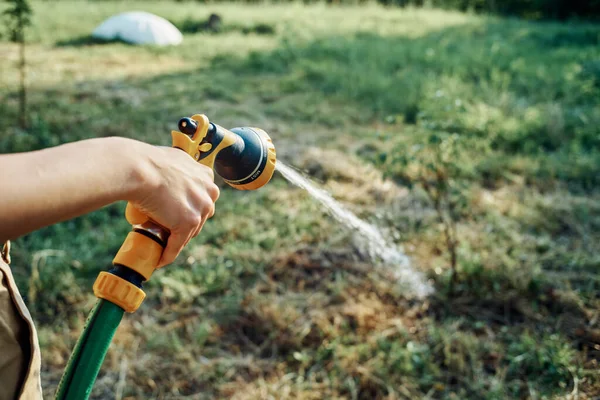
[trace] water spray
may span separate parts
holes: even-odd
[[[433,292],[433,288],[423,273],[414,268],[409,257],[404,252],[402,248],[389,241],[377,227],[359,218],[347,208],[334,199],[328,192],[318,187],[300,173],[280,161],[277,165],[277,170],[290,182],[308,192],[312,198],[321,203],[328,212],[340,223],[354,232],[357,246],[368,253],[369,257],[375,262],[380,262],[387,267],[392,279],[400,284],[408,293],[420,298],[424,298]]]
[[[112,269],[99,275],[93,286],[94,293],[99,300],[89,316],[85,327],[73,351],[59,385],[56,396],[56,400],[87,400],[116,330],[125,312],[133,313],[139,308],[146,295],[141,285],[149,279],[157,266],[168,239],[169,231],[156,223],[129,203],[126,210],[126,217],[132,228],[114,259]],[[260,129],[245,127],[228,130],[209,121],[205,115],[197,114],[189,118],[182,118],[178,124],[179,131],[172,131],[173,147],[183,150],[199,162],[211,168],[231,186],[240,190],[256,190],[269,182],[275,170],[276,156],[274,145],[266,132]]]

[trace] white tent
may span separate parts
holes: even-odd
[[[183,38],[182,34],[175,26],[165,19],[150,13],[137,11],[122,13],[111,17],[105,21],[94,30],[92,34],[93,37],[105,40],[120,40],[134,44],[153,44],[161,46],[170,45],[177,45],[181,43]]]

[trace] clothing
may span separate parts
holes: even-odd
[[[12,275],[10,267],[9,243],[7,242],[2,248],[0,260],[0,400],[37,400],[42,399],[42,394],[40,373],[41,367],[41,356],[35,327],[32,318],[19,292]]]

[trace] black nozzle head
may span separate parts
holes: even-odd
[[[196,131],[197,127],[197,122],[192,119],[188,117],[184,117],[186,118],[181,118],[178,123],[178,127],[181,132],[189,136],[189,137],[193,137]]]
[[[267,133],[257,128],[241,127],[243,128],[233,128],[230,132],[237,136],[236,142],[228,147],[224,148],[218,153],[214,163],[215,172],[223,178],[230,185],[235,188],[242,190],[252,190],[260,188],[270,180],[274,171],[276,158],[275,149]]]

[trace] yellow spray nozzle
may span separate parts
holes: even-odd
[[[210,167],[231,186],[240,190],[252,190],[260,188],[270,181],[275,169],[276,159],[275,148],[269,135],[262,129],[246,127],[236,128],[229,130],[210,122],[204,114],[197,114],[189,118],[182,118],[178,124],[179,131],[172,131],[173,146],[185,151],[201,163]]]

